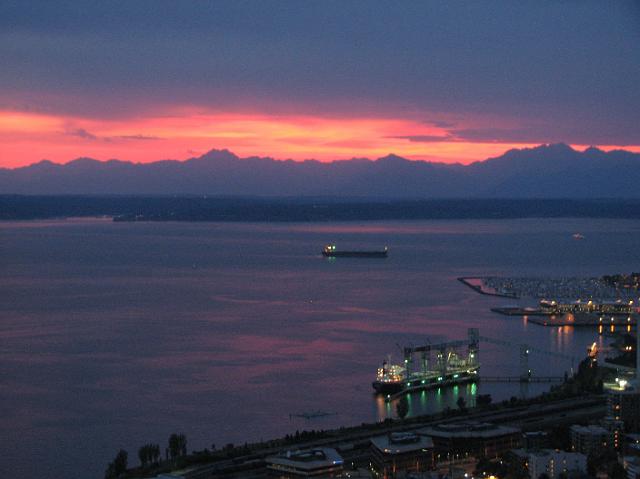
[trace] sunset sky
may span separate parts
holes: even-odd
[[[265,0],[252,2],[154,2],[4,1],[0,5],[0,167],[16,167],[46,159],[63,163],[78,157],[146,162],[161,159],[186,159],[216,148],[226,148],[241,156],[328,160],[356,157],[374,158],[393,153],[413,159],[465,163],[499,155],[509,148],[564,141],[578,148],[594,145],[640,151],[640,7],[637,2],[566,1],[404,2],[294,2]]]

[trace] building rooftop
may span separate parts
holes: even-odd
[[[563,456],[567,458],[578,457],[586,457],[583,453],[573,452],[551,449],[540,449],[538,450],[531,450],[526,452],[527,456],[531,457],[535,457],[542,458],[554,456]]]
[[[467,423],[446,424],[442,424],[424,428],[418,431],[419,434],[433,437],[466,438],[470,437],[487,438],[517,433],[522,432],[519,428],[507,426],[502,426],[488,423],[466,422]]]
[[[412,433],[393,433],[389,435],[379,436],[371,438],[371,443],[379,450],[387,454],[398,454],[433,448],[433,442],[431,438]]]
[[[291,451],[275,456],[266,458],[267,463],[302,470],[310,470],[338,465],[342,465],[343,460],[336,450],[331,448],[315,448],[315,449]]]
[[[583,425],[577,425],[573,424],[570,428],[572,432],[576,431],[574,432],[581,434],[609,434],[608,430],[601,426],[595,425],[581,426]]]

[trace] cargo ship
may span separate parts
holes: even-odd
[[[383,250],[337,250],[335,244],[329,244],[324,247],[322,251],[322,255],[326,257],[351,257],[374,258],[383,258],[387,257],[388,253],[388,248],[385,246]]]
[[[478,365],[469,365],[466,360],[455,357],[459,365],[449,364],[445,370],[439,371],[426,370],[413,372],[407,378],[406,369],[399,365],[390,364],[386,361],[383,362],[382,367],[378,368],[376,379],[372,385],[377,394],[394,394],[406,390],[435,388],[476,381],[478,380]]]
[[[474,328],[469,328],[469,340],[450,341],[438,344],[429,344],[421,346],[404,348],[404,365],[391,364],[390,358],[384,361],[381,367],[377,369],[376,379],[371,383],[377,394],[393,395],[400,392],[449,386],[479,380],[478,374],[480,365],[478,360],[479,340],[478,330]],[[461,355],[461,348],[467,351],[466,358]],[[435,352],[435,357],[431,361],[431,354]]]

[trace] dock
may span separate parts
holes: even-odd
[[[515,383],[513,382],[522,383],[540,383],[563,382],[565,377],[559,376],[533,376],[526,378],[521,377],[523,376],[483,376],[481,379],[482,382],[498,382]]]
[[[489,290],[483,287],[483,278],[479,277],[458,277],[457,280],[471,289],[480,294],[484,295],[500,297],[515,299],[519,299],[517,295],[513,293],[503,293],[499,291],[493,290]]]
[[[586,314],[576,315],[570,313],[559,316],[549,316],[543,317],[539,316],[529,317],[527,321],[544,326],[552,326],[597,327],[602,327],[602,329],[621,328],[626,328],[630,330],[631,326],[637,325],[637,315],[632,315],[623,317],[591,315]]]
[[[540,308],[524,307],[512,307],[509,306],[505,307],[497,307],[491,308],[491,311],[500,314],[508,316],[552,316],[553,313],[544,310]]]
[[[518,344],[508,340],[481,336],[477,328],[468,328],[468,339],[449,341],[437,344],[427,344],[404,348],[404,370],[394,373],[400,375],[392,381],[384,380],[392,366],[388,365],[378,370],[378,376],[374,386],[378,393],[384,395],[387,402],[392,401],[405,394],[427,389],[438,389],[465,383],[486,382],[527,383],[559,383],[565,381],[565,376],[538,376],[531,370],[529,358],[531,354],[542,354],[546,359],[552,357],[571,362],[571,376],[576,361],[575,357],[559,352],[541,349],[524,344]],[[479,346],[481,341],[518,351],[519,375],[485,376],[479,374]],[[467,357],[463,358],[454,352],[458,347],[467,350]],[[384,390],[375,386],[396,385],[394,389],[388,388]],[[458,370],[451,371],[451,362],[458,364]],[[430,352],[436,352],[435,362],[431,362]],[[419,362],[413,357],[419,354]]]

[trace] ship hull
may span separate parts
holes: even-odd
[[[395,394],[404,391],[408,392],[417,390],[430,389],[442,387],[447,387],[470,382],[478,382],[479,378],[476,370],[469,372],[463,372],[436,377],[412,377],[412,379],[401,382],[387,382],[375,381],[371,384],[377,394]]]
[[[373,381],[372,385],[374,389],[377,394],[394,394],[403,390],[404,384],[399,382],[389,382]]]
[[[345,257],[368,258],[387,258],[387,251],[330,251],[332,252],[323,251],[322,254],[326,257]]]

